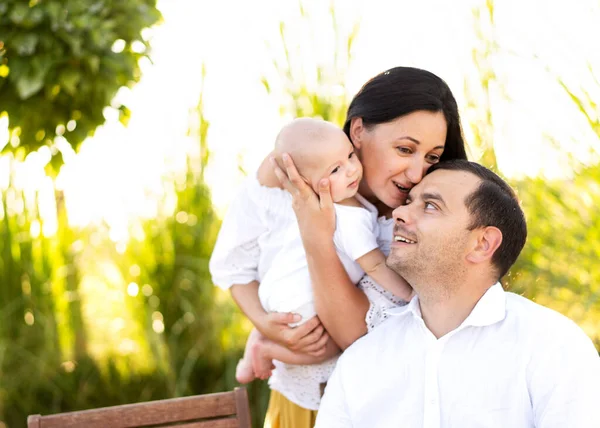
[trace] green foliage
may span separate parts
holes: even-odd
[[[139,59],[147,53],[148,45],[141,35],[142,30],[156,23],[162,17],[155,6],[157,0],[132,0],[128,1],[108,0],[5,0],[0,5],[0,112],[7,112],[13,137],[6,149],[11,150],[19,142],[28,152],[52,143],[57,135],[63,135],[75,148],[104,121],[103,109],[109,106],[119,87],[130,86],[140,79]],[[125,105],[114,105],[119,109],[121,120],[126,121],[129,113]]]
[[[106,227],[93,225],[79,230],[68,225],[60,193],[57,198],[58,226],[56,234],[48,236],[31,232],[44,223],[36,204],[28,204],[24,193],[10,187],[2,193],[2,213],[0,227],[2,261],[0,265],[0,358],[0,420],[12,427],[24,426],[27,414],[38,413],[44,414],[233,389],[236,384],[234,374],[249,328],[227,294],[213,287],[208,270],[208,261],[220,223],[212,209],[209,192],[190,161],[184,175],[165,181],[166,191],[177,196],[175,211],[146,220],[135,219],[130,225],[133,235],[125,247],[113,242]],[[256,422],[264,415],[268,388],[263,381],[249,385]]]
[[[470,148],[474,149],[474,156],[476,160],[494,171],[498,172],[497,160],[494,145],[494,118],[492,104],[492,98],[499,85],[498,78],[495,71],[493,60],[499,49],[496,39],[495,20],[495,8],[493,0],[484,0],[484,4],[472,9],[476,39],[475,45],[471,50],[473,64],[474,78],[465,77],[463,86],[466,100],[465,113],[462,118],[467,120],[466,126],[473,135],[469,140]]]
[[[593,340],[600,351],[600,270],[597,266],[600,255],[600,218],[597,214],[600,203],[600,166],[597,155],[600,144],[600,111],[591,94],[600,90],[600,82],[594,78],[595,85],[590,88],[571,88],[562,78],[556,77],[557,83],[566,93],[576,109],[584,116],[592,131],[599,138],[594,142],[589,142],[592,162],[587,167],[572,161],[575,177],[570,180],[546,180],[542,178],[524,179],[515,183],[528,219],[529,238],[523,253],[512,270],[512,279],[508,279],[512,289],[525,295],[568,316],[580,325]]]
[[[203,115],[201,97],[194,124],[190,132],[200,144],[197,153],[188,155],[186,170],[163,179],[164,195],[158,214],[152,219],[129,219],[129,241],[114,243],[106,225],[91,225],[78,229],[69,225],[62,192],[56,191],[56,232],[39,233],[53,221],[40,215],[39,192],[33,197],[10,186],[2,191],[0,215],[0,283],[0,406],[0,421],[12,428],[25,426],[27,414],[45,414],[228,390],[236,386],[235,372],[250,326],[226,293],[213,287],[208,270],[208,262],[220,223],[212,208],[210,194],[201,176],[208,159],[205,141],[209,124]],[[248,386],[255,426],[261,426],[268,398],[268,388],[265,382],[256,381]],[[14,166],[21,158],[9,162]]]
[[[579,171],[574,180],[563,180],[549,181],[542,178],[526,179],[514,183],[520,198],[528,220],[528,241],[521,255],[507,279],[509,288],[553,309],[557,310],[577,322],[595,342],[600,351],[600,271],[597,266],[600,255],[600,218],[597,214],[600,203],[600,168],[598,164]]]
[[[348,105],[347,91],[345,87],[347,71],[352,58],[353,46],[359,30],[359,21],[355,22],[349,31],[341,30],[335,10],[331,4],[327,12],[333,29],[333,49],[331,53],[332,63],[314,61],[310,62],[302,53],[302,47],[308,45],[312,46],[311,52],[317,51],[317,43],[323,43],[323,35],[314,33],[314,17],[304,9],[303,2],[299,0],[299,20],[292,26],[300,30],[294,37],[302,37],[303,43],[292,42],[288,26],[284,21],[279,23],[279,49],[284,55],[277,55],[275,48],[272,53],[273,65],[277,77],[263,77],[262,82],[267,92],[271,93],[274,87],[281,87],[285,101],[281,106],[281,112],[296,117],[318,117],[343,126]]]

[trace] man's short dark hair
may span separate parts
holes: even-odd
[[[497,269],[499,278],[503,277],[516,260],[525,244],[527,233],[526,220],[518,199],[514,191],[505,181],[492,171],[474,162],[463,160],[448,160],[434,165],[428,170],[428,174],[437,170],[448,170],[469,172],[481,179],[481,183],[476,190],[465,199],[465,204],[472,218],[469,230],[490,226],[498,228],[502,234],[502,243],[492,256],[492,262]]]

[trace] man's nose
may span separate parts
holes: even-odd
[[[411,223],[411,217],[410,210],[408,205],[401,205],[396,208],[392,211],[392,216],[395,222],[398,222],[407,224]]]

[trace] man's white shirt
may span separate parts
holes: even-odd
[[[505,292],[499,283],[490,288],[479,301],[467,319],[455,330],[438,339],[426,327],[421,316],[418,298],[414,297],[408,305],[390,310],[390,318],[379,327],[355,343],[343,353],[327,385],[317,418],[316,428],[354,427],[379,428],[393,427],[424,428],[469,428],[473,427],[500,428],[583,428],[600,427],[600,358],[591,341],[577,325],[567,318],[516,294]]]

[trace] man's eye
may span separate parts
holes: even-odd
[[[433,204],[430,202],[426,202],[425,205],[425,209],[428,210],[437,210],[437,207]]]
[[[334,168],[331,173],[332,174],[333,174],[339,171],[340,167],[339,166],[335,168]]]

